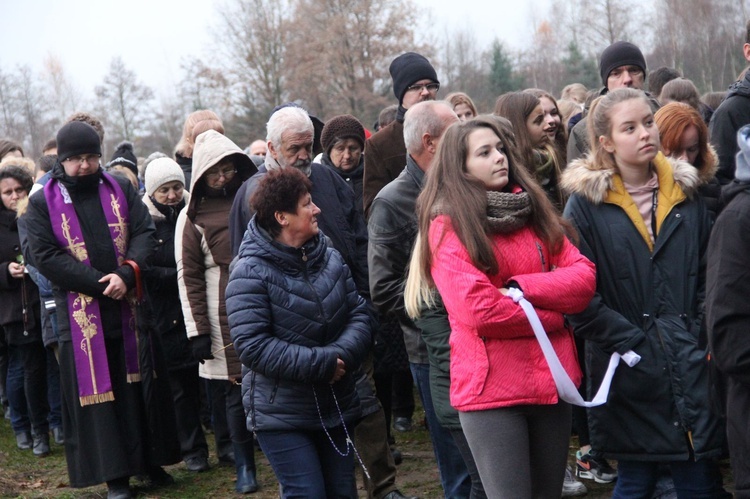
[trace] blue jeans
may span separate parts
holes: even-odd
[[[47,398],[46,365],[47,361],[46,350],[40,341],[21,345],[12,345],[8,348],[10,353],[7,384],[8,395],[11,411],[11,426],[16,434],[30,431],[34,434],[43,434],[49,432],[49,424],[47,420],[49,409]]]
[[[429,378],[429,364],[422,364],[410,363],[410,368],[418,390],[424,409],[442,486],[445,494],[446,499],[463,498],[469,497],[471,493],[471,479],[465,463],[451,433],[440,424],[437,418],[432,401]]]
[[[272,468],[281,485],[283,498],[320,498],[355,499],[357,495],[354,471],[354,451],[346,446],[346,435],[342,426],[327,430],[340,451],[349,450],[344,457],[338,453],[323,430],[297,431],[257,431],[257,439]]]
[[[50,348],[45,348],[47,356],[47,397],[49,408],[48,420],[50,428],[62,428],[61,399],[61,394],[59,365],[53,350]]]
[[[716,461],[710,460],[697,461],[687,460],[664,463],[670,468],[674,482],[675,490],[678,498],[701,499],[712,499],[726,496],[722,488],[721,478]],[[659,463],[638,461],[618,460],[618,479],[612,497],[614,499],[652,498],[659,473]]]

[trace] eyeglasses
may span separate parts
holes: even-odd
[[[420,93],[426,90],[431,93],[435,93],[439,90],[440,86],[438,83],[430,83],[426,84],[417,84],[407,87],[407,92],[415,92]]]
[[[232,178],[237,172],[237,168],[232,168],[230,169],[223,169],[218,171],[212,172],[207,172],[206,176],[208,180],[215,181],[223,177],[228,180]]]
[[[63,161],[69,163],[74,166],[81,166],[85,162],[91,165],[98,165],[101,155],[95,154],[85,155],[74,156],[67,159]]]

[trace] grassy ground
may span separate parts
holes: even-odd
[[[63,448],[52,443],[52,454],[44,458],[37,458],[30,452],[17,449],[14,436],[8,421],[0,417],[0,497],[43,498],[80,498],[91,499],[106,498],[106,486],[102,485],[83,489],[69,488]],[[159,489],[150,489],[134,479],[130,483],[139,498],[177,498],[184,499],[239,497],[234,491],[234,468],[218,465],[213,446],[213,438],[209,435],[211,470],[197,474],[186,471],[181,463],[167,468],[177,482],[173,486]],[[424,427],[417,424],[412,432],[396,434],[398,448],[402,451],[404,459],[398,470],[397,486],[406,494],[423,498],[439,498],[443,496],[428,433]],[[267,499],[278,497],[278,485],[271,469],[262,453],[257,451],[259,492],[247,497]],[[607,498],[611,496],[613,484],[597,484],[592,481],[585,481],[588,490],[587,499]],[[722,471],[727,489],[732,491],[732,481],[728,461],[722,462]],[[571,441],[570,463],[574,463],[577,442],[574,437]],[[418,412],[415,416],[415,421],[421,421],[423,415]],[[359,497],[366,497],[360,482]]]

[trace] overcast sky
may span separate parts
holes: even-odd
[[[3,0],[3,26],[0,30],[0,63],[5,71],[19,64],[28,64],[36,70],[40,70],[47,53],[60,59],[68,75],[86,95],[91,95],[94,86],[101,82],[112,58],[119,54],[127,67],[135,71],[140,81],[160,92],[170,91],[180,78],[180,61],[184,56],[197,55],[210,63],[210,50],[218,24],[215,9],[223,2],[215,0],[129,0],[125,2],[113,2],[109,0]],[[532,27],[532,3],[537,14],[546,12],[549,0],[524,1],[508,0],[413,0],[419,9],[431,10],[435,25],[461,28],[470,27],[476,34],[478,42],[484,46],[497,36],[510,47],[517,48],[528,42]],[[442,35],[446,30],[439,29],[435,32]]]

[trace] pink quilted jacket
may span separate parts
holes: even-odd
[[[564,314],[577,313],[585,309],[596,290],[595,266],[567,240],[559,254],[553,256],[531,229],[525,228],[510,234],[494,235],[496,257],[499,264],[499,274],[490,276],[478,270],[471,262],[467,252],[452,229],[449,218],[440,215],[430,225],[429,240],[433,256],[432,275],[449,314],[452,331],[451,335],[450,394],[451,405],[462,411],[484,410],[499,407],[532,404],[555,404],[558,400],[556,388],[545,359],[527,318],[521,307],[498,290],[514,280],[522,290],[526,299],[533,304],[562,364],[574,382],[579,385],[581,377],[572,331],[565,324]]]

